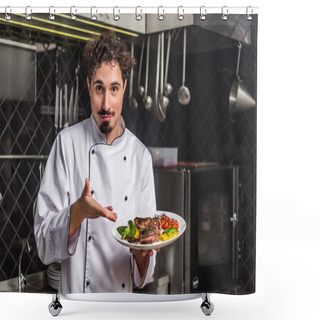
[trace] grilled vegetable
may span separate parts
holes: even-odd
[[[125,229],[123,234],[122,235],[121,239],[123,240],[124,239],[130,238],[128,236],[130,232],[130,225],[128,225]]]
[[[169,237],[172,233],[176,232],[174,233],[178,233],[178,229],[176,228],[168,228],[170,229],[166,229],[163,233],[167,234]]]
[[[161,228],[165,230],[170,228],[174,228],[178,229],[179,228],[179,224],[178,221],[175,220],[168,217],[167,215],[163,214],[162,213],[161,220]]]
[[[178,229],[174,228],[170,228],[166,230],[161,234],[160,239],[162,241],[166,241],[173,238],[179,234],[179,233]]]
[[[130,229],[129,234],[129,238],[133,238],[135,236],[137,228],[136,227],[136,226],[132,220],[129,220],[129,223],[128,221]]]
[[[117,232],[118,231],[120,235],[124,235],[123,234],[125,230],[126,226],[120,226],[117,228]]]
[[[135,233],[134,238],[138,238],[140,233],[138,228],[136,228],[136,232]]]
[[[129,220],[128,222],[128,226],[124,227],[119,227],[117,228],[118,232],[122,235],[121,239],[123,240],[124,239],[137,238],[139,234],[139,231],[136,226],[132,220]]]

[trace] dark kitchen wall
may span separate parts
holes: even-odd
[[[256,108],[231,116],[229,110],[229,98],[232,82],[235,77],[238,53],[238,41],[226,38],[195,26],[187,27],[187,55],[186,78],[185,85],[189,88],[191,95],[190,103],[186,106],[179,105],[177,93],[182,81],[182,30],[175,30],[176,40],[172,45],[172,54],[170,58],[170,67],[168,75],[168,82],[172,84],[174,89],[170,99],[166,120],[162,123],[155,117],[154,110],[146,111],[143,105],[142,98],[135,89],[133,94],[138,102],[138,109],[130,109],[126,103],[123,113],[127,125],[147,146],[178,147],[178,160],[185,162],[215,162],[222,166],[229,165],[239,165],[239,250],[238,254],[239,264],[239,287],[243,292],[254,291],[255,267],[256,167],[256,132],[257,128],[256,117]],[[241,80],[252,97],[257,101],[257,52],[256,41],[250,45],[242,44],[239,72]],[[151,67],[149,81],[150,94],[154,100],[156,54],[158,35],[154,33],[151,37],[152,48],[150,56],[150,63]],[[137,77],[138,70],[135,69],[134,88],[137,88]],[[140,57],[141,47],[136,47],[136,58]],[[256,28],[252,29],[252,39],[256,39]],[[141,83],[145,84],[143,71]]]
[[[0,23],[0,38],[24,44],[36,44],[36,50],[34,50],[36,65],[35,73],[30,73],[26,87],[31,83],[36,87],[35,98],[31,100],[27,94],[27,90],[21,93],[20,99],[11,99],[7,97],[1,97],[0,102],[0,189],[3,199],[0,209],[0,281],[18,276],[18,261],[22,246],[22,240],[27,239],[31,246],[31,252],[25,250],[22,257],[22,273],[27,274],[39,271],[46,268],[38,258],[33,232],[33,209],[39,187],[41,170],[45,166],[46,158],[50,151],[55,135],[54,116],[46,113],[41,106],[54,106],[55,100],[55,89],[56,83],[60,86],[66,82],[70,87],[75,84],[75,71],[79,58],[81,62],[84,43],[80,41],[76,41],[54,36],[36,31],[14,27]],[[85,80],[82,67],[79,74],[80,84],[80,101],[81,119],[89,116],[90,112],[88,95],[84,86]],[[14,58],[10,70],[19,74]]]
[[[242,291],[252,291],[254,286],[255,242],[256,138],[256,108],[235,116],[232,122],[229,111],[229,95],[232,82],[235,76],[239,42],[195,26],[187,28],[187,49],[186,84],[191,94],[190,103],[186,106],[179,105],[177,92],[182,80],[182,28],[172,31],[173,37],[168,78],[174,89],[167,112],[166,119],[162,124],[155,116],[154,109],[148,111],[143,107],[142,100],[137,91],[137,82],[138,68],[134,70],[133,94],[138,102],[138,109],[131,109],[128,105],[128,87],[125,95],[123,114],[127,127],[132,131],[148,146],[178,147],[178,161],[201,161],[216,162],[222,165],[238,165],[240,169],[240,207],[239,276],[242,282],[240,286]],[[56,79],[59,83],[66,82],[70,86],[74,84],[75,68],[82,57],[84,42],[50,36],[39,32],[18,29],[8,25],[0,24],[0,37],[27,43],[31,42],[42,45],[42,50],[37,50],[37,93],[35,102],[16,101],[0,100],[0,155],[17,154],[30,155],[48,155],[55,136],[54,116],[41,113],[41,105],[54,105]],[[31,273],[45,268],[37,257],[33,233],[33,207],[40,181],[39,170],[40,160],[24,159],[0,159],[0,191],[3,196],[3,203],[0,207],[1,218],[0,244],[0,280],[18,276],[17,260],[21,249],[21,239],[27,238],[33,247],[31,253],[24,252],[23,267],[25,273]],[[249,45],[243,44],[240,67],[240,75],[249,92],[256,100],[256,42]],[[150,94],[154,99],[157,34],[151,34],[151,43],[149,83]],[[83,68],[81,63],[80,80],[80,108],[82,112],[81,119],[90,116],[90,109]],[[140,58],[142,36],[136,42],[135,53],[138,63]],[[62,50],[58,55],[57,48],[48,46],[49,43],[58,45]],[[144,65],[143,65],[141,81],[144,85]],[[60,67],[56,74],[56,64],[57,60]],[[257,32],[254,27],[251,32]]]

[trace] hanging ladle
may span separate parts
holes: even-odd
[[[238,56],[237,63],[236,76],[233,81],[229,97],[229,109],[231,116],[232,123],[234,121],[233,118],[233,114],[235,113],[244,111],[252,108],[255,107],[256,102],[255,101],[245,87],[239,75],[239,69],[241,50],[242,46],[241,42],[239,42],[238,47]]]
[[[160,85],[160,95],[159,99],[160,109],[161,110],[165,113],[169,103],[169,101],[168,97],[163,94],[163,87],[164,79],[163,81],[164,71],[164,32],[162,32],[161,35],[161,58]]]
[[[168,36],[167,51],[166,62],[165,75],[164,94],[167,98],[172,93],[173,89],[172,85],[167,81],[168,75],[169,61],[170,57],[171,39],[171,33],[169,30]]]
[[[165,121],[166,116],[163,110],[162,109],[160,104],[158,100],[159,94],[159,90],[158,92],[159,87],[159,83],[160,65],[160,45],[161,37],[159,33],[158,36],[158,41],[157,52],[156,69],[156,73],[155,90],[155,94],[154,98],[155,102],[155,106],[154,111],[156,116],[159,120],[161,123]]]
[[[147,44],[146,62],[146,68],[145,85],[145,92],[143,100],[144,106],[147,110],[150,110],[152,106],[152,99],[149,95],[148,97],[148,82],[149,64],[150,46],[150,35],[148,35]]]
[[[178,93],[178,97],[179,103],[183,105],[187,105],[190,101],[190,92],[188,88],[184,85],[185,83],[185,74],[186,56],[186,27],[184,27],[184,32],[183,51],[183,67],[182,82],[182,86],[179,88]]]
[[[129,93],[129,106],[134,109],[136,109],[138,106],[138,104],[135,98],[134,96],[133,98],[132,88],[133,90],[133,68],[132,68],[130,76]],[[132,39],[131,46],[131,56],[134,57],[134,44]]]
[[[144,87],[140,84],[141,74],[143,60],[144,50],[145,43],[145,39],[144,37],[141,50],[140,61],[138,77],[138,91],[141,97],[142,95],[143,97],[144,91]]]

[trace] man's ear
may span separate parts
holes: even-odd
[[[91,87],[89,77],[87,77],[86,80],[89,93],[90,94],[91,90],[90,92]]]

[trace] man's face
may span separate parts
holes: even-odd
[[[122,109],[123,98],[126,86],[126,80],[124,83],[123,81],[120,68],[118,62],[112,62],[112,64],[105,62],[100,66],[92,76],[91,83],[87,77],[87,83],[90,96],[91,106],[92,113],[101,131],[109,138],[114,139],[120,134],[118,122]]]

